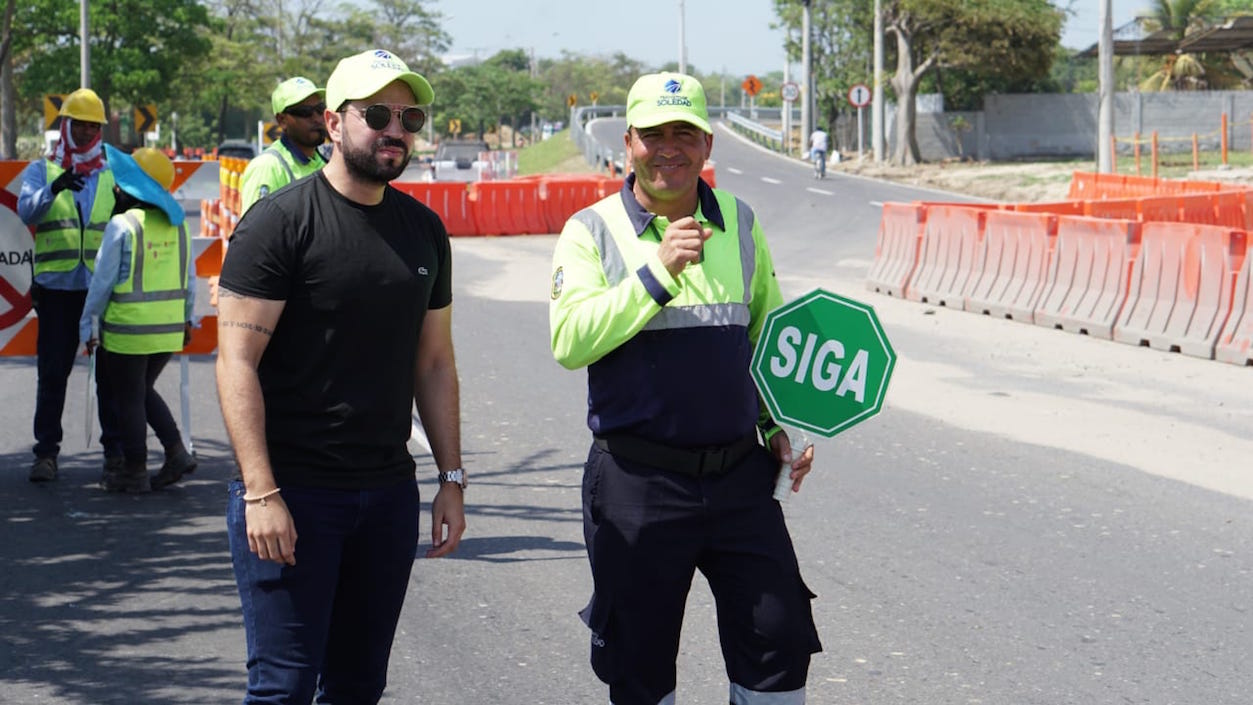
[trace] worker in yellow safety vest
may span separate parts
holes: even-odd
[[[311,174],[325,166],[326,162],[318,148],[327,138],[324,116],[326,108],[324,91],[307,78],[295,77],[280,83],[271,96],[272,106],[277,124],[282,130],[282,136],[248,164],[240,180],[241,216],[257,201],[287,184]]]
[[[174,179],[173,163],[159,150],[141,147],[132,156],[111,147],[105,147],[115,175],[116,214],[106,228],[79,325],[79,340],[98,355],[97,365],[110,383],[109,393],[116,406],[124,463],[119,467],[107,467],[101,485],[108,491],[140,493],[172,484],[196,468],[196,459],[187,451],[171,412],[153,385],[173,354],[183,348],[189,340],[194,299],[191,242],[184,223],[184,211],[169,191]],[[165,451],[165,463],[154,477],[147,476],[147,425],[151,424]],[[92,331],[98,318],[99,337]]]
[[[114,207],[113,178],[103,152],[102,127],[107,122],[103,102],[93,90],[82,87],[66,96],[60,106],[60,136],[48,158],[31,162],[22,173],[17,213],[24,223],[35,227],[35,241],[31,298],[38,318],[37,357],[37,386],[34,417],[35,457],[28,477],[33,483],[57,480],[59,454],[63,431],[61,422],[68,378],[73,366],[78,343],[77,328],[102,233]],[[112,427],[104,410],[109,402],[105,395],[99,395],[102,439],[108,457]]]

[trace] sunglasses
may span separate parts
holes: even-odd
[[[391,121],[393,115],[398,115],[403,129],[410,133],[418,133],[425,124],[426,116],[425,112],[416,106],[394,106],[386,104],[373,104],[364,108],[353,106],[344,106],[341,111],[353,110],[359,112],[363,117],[368,127],[376,131],[381,131],[387,128]]]
[[[307,119],[315,115],[320,115],[326,110],[326,103],[320,103],[313,105],[297,105],[288,107],[283,113],[299,118]]]

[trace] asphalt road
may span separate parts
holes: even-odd
[[[864,288],[882,201],[955,198],[837,175],[816,183],[807,164],[771,156],[719,129],[714,144],[718,183],[752,204],[764,222],[786,297],[820,286],[874,305],[900,357],[883,414],[831,440],[818,439],[816,471],[786,507],[825,648],[812,665],[808,701],[844,705],[880,703],[1039,705],[1114,703],[1245,705],[1253,688],[1253,556],[1253,370],[873,295]],[[454,325],[462,387],[469,532],[454,558],[417,561],[391,664],[387,703],[512,704],[606,703],[608,695],[586,664],[588,633],[576,616],[591,592],[581,537],[578,487],[587,444],[584,375],[555,365],[547,348],[547,297],[552,236],[457,239]],[[71,377],[62,481],[43,487],[27,483],[34,361],[0,358],[2,432],[0,618],[0,703],[225,703],[242,698],[244,643],[224,532],[225,484],[234,470],[216,405],[211,358],[191,361],[193,435],[202,468],[175,489],[140,497],[108,495],[95,488],[101,458],[83,440],[83,369]],[[680,661],[679,703],[713,705],[727,702],[709,590],[698,577],[691,594]],[[434,468],[420,457],[423,498],[432,497]],[[161,379],[169,400],[177,399],[178,366]]]

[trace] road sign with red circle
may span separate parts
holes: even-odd
[[[5,187],[15,174],[10,172],[26,164],[15,162],[6,162],[0,170],[0,178],[6,183],[0,184],[0,330],[10,327],[21,321],[31,309],[30,290],[34,242],[32,230],[17,217],[17,197]]]
[[[782,84],[780,90],[781,98],[787,102],[792,102],[798,99],[800,95],[800,88],[798,84],[791,81],[789,81]]]
[[[865,107],[871,103],[872,97],[871,89],[864,84],[859,83],[851,86],[848,92],[848,97],[849,101],[854,107],[861,108]]]

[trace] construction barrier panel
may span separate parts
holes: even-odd
[[[600,184],[603,179],[600,175],[580,175],[572,174],[546,178],[539,181],[539,198],[548,233],[560,233],[567,220],[575,213],[599,200],[598,196]]]
[[[472,182],[468,184],[468,198],[475,216],[478,232],[483,235],[541,234],[551,232],[541,210],[539,198],[539,183],[531,180],[518,181],[517,180]]]
[[[392,186],[413,197],[431,208],[442,219],[449,236],[471,236],[480,234],[474,212],[465,183],[453,182],[393,182]]]
[[[1068,201],[1025,203],[1013,204],[1012,209],[1018,212],[1043,213],[1058,215],[1073,215],[1080,216],[1086,214],[1087,202],[1080,200],[1066,200]]]
[[[1031,318],[1035,324],[1112,340],[1114,326],[1126,300],[1130,268],[1139,244],[1139,225],[1132,221],[1070,216],[1061,216],[1058,220],[1057,235],[1043,294]]]
[[[1140,221],[1140,198],[1109,198],[1100,200],[1090,200],[1087,204],[1085,215],[1098,218]]]
[[[1253,253],[1246,240],[1246,252],[1243,265],[1236,283],[1231,312],[1216,345],[1214,359],[1238,365],[1253,365]]]
[[[30,162],[16,161],[0,161],[0,355],[33,355],[35,351],[36,319],[32,311],[30,292],[33,267],[34,241],[33,229],[22,222],[17,213],[18,196],[21,185],[20,175]]]
[[[1214,226],[1183,223],[1148,223],[1143,226],[1141,247],[1132,270],[1127,303],[1114,330],[1114,340],[1212,359],[1218,339],[1230,313],[1236,278],[1245,257],[1247,235],[1244,231]]]
[[[1044,213],[1022,213],[1001,211],[987,213],[983,229],[982,256],[975,258],[979,263],[974,272],[974,281],[966,298],[964,308],[969,311],[1005,318],[1031,322],[1036,305],[1044,289],[1053,242],[1057,231],[1057,216]]]
[[[907,299],[948,307],[963,308],[967,285],[973,282],[971,275],[976,267],[987,209],[945,205],[928,205],[926,211],[919,256],[919,263],[904,292]]]
[[[1094,199],[1099,197],[1097,193],[1097,173],[1074,171],[1072,175],[1067,195],[1067,200],[1080,201]]]
[[[603,177],[598,188],[598,200],[607,196],[620,192],[625,181],[624,177]]]
[[[923,227],[927,210],[918,204],[888,202],[883,204],[883,212],[878,233],[873,264],[867,276],[866,285],[872,291],[892,296],[903,297],[910,279],[917,265]]]

